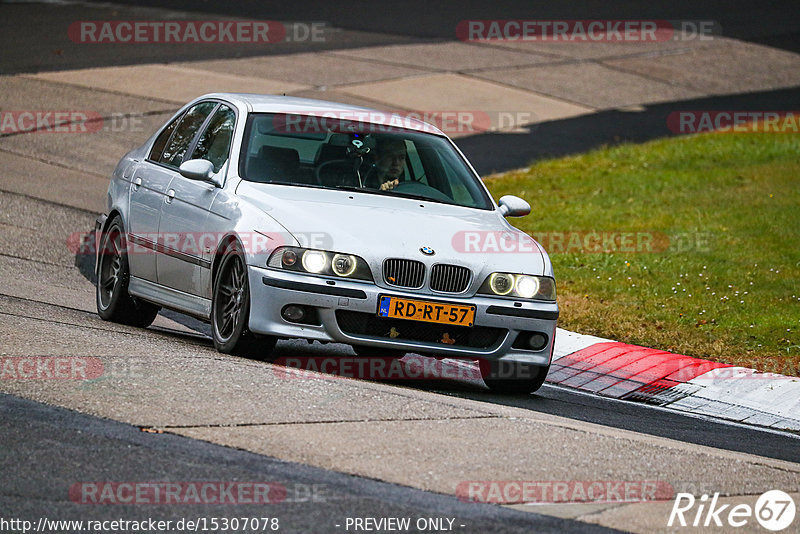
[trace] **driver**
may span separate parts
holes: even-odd
[[[387,190],[392,189],[400,184],[400,178],[404,173],[406,165],[406,146],[405,141],[401,138],[386,138],[379,141],[376,148],[376,164],[378,171],[378,177],[380,185],[380,190]]]

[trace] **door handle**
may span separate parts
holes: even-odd
[[[171,189],[167,191],[166,196],[166,203],[170,204],[175,197],[175,190]]]
[[[142,184],[142,180],[140,177],[136,177],[133,181],[132,183],[132,187],[133,191],[137,191],[139,189]]]

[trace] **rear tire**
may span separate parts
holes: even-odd
[[[129,265],[127,257],[127,242],[120,217],[116,215],[102,235],[101,240],[97,273],[96,300],[98,315],[104,320],[137,327],[147,327],[153,322],[161,307],[130,296],[128,289],[130,277]]]
[[[270,336],[257,336],[248,330],[250,311],[250,292],[246,265],[240,245],[235,241],[228,245],[221,258],[213,289],[211,318],[213,339],[215,347],[219,352],[244,356],[262,360],[269,360],[277,340]]]
[[[542,366],[517,362],[481,359],[478,364],[484,381],[491,391],[502,394],[511,394],[515,395],[530,394],[538,390],[543,384],[549,371],[550,365]]]

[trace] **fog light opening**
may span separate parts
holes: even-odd
[[[547,334],[541,332],[531,331],[521,331],[513,344],[513,348],[521,350],[538,352],[546,348],[549,342],[549,338]]]
[[[283,308],[281,314],[284,319],[290,322],[302,322],[306,317],[307,313],[306,309],[302,306],[296,305],[288,305]]]
[[[531,333],[528,338],[528,342],[527,343],[531,350],[539,351],[545,348],[547,344],[548,340],[547,336],[541,333]]]

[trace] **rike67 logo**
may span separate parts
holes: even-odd
[[[719,493],[714,493],[712,497],[704,493],[699,499],[689,493],[678,493],[667,523],[668,527],[678,526],[711,527],[738,528],[747,525],[754,519],[765,529],[776,532],[784,530],[793,523],[796,512],[796,505],[791,496],[781,490],[770,490],[759,496],[753,508],[748,504],[719,504]]]

